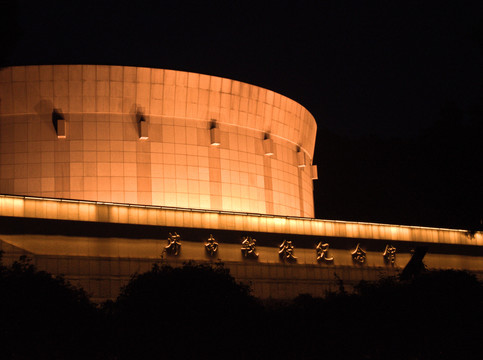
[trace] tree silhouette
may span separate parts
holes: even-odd
[[[24,257],[9,266],[0,265],[0,355],[2,359],[97,359],[144,359],[148,358],[175,359],[198,358],[227,359],[313,359],[317,358],[418,359],[481,359],[483,355],[480,344],[483,339],[479,327],[483,320],[483,283],[465,271],[426,271],[403,280],[397,277],[384,278],[376,282],[361,282],[354,293],[348,293],[341,282],[339,292],[329,293],[323,299],[302,294],[293,300],[260,302],[250,295],[250,287],[237,283],[222,264],[212,265],[189,263],[177,268],[155,264],[149,272],[134,275],[116,300],[104,303],[100,311],[91,304],[85,292],[70,285],[63,279],[38,270]]]
[[[94,358],[99,344],[100,338],[98,332],[99,319],[96,309],[82,289],[75,288],[62,278],[36,269],[26,257],[22,257],[10,266],[0,265],[0,354],[3,359],[23,359],[38,358],[61,359]]]
[[[206,356],[220,358],[227,356],[236,358],[238,354],[248,354],[252,351],[246,338],[250,338],[254,324],[260,312],[258,304],[250,294],[249,287],[238,283],[221,264],[214,266],[189,263],[179,268],[154,264],[150,272],[142,274],[135,274],[114,303],[106,303],[105,308],[111,316],[115,330],[115,338],[119,343],[117,356],[121,359],[162,357],[167,358],[202,358]]]
[[[315,298],[309,295],[300,295],[288,305],[267,309],[270,322],[266,325],[270,330],[270,348],[277,350],[280,338],[289,336],[292,346],[277,354],[279,358],[288,358],[311,359],[323,357],[349,359],[482,359],[483,353],[480,345],[483,337],[478,329],[483,319],[483,284],[475,276],[463,271],[445,270],[447,271],[428,271],[406,281],[402,281],[395,277],[383,278],[376,282],[361,282],[356,288],[356,293],[330,293],[324,298]]]

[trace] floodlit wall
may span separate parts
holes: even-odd
[[[203,242],[183,241],[180,255],[176,257],[164,257],[163,263],[178,266],[189,260],[199,263],[215,263],[221,260],[236,279],[251,285],[254,295],[264,298],[293,298],[300,294],[311,294],[315,296],[324,296],[325,292],[338,290],[338,279],[343,279],[346,290],[350,291],[360,280],[375,281],[384,276],[398,275],[411,258],[409,253],[398,253],[395,266],[390,266],[384,263],[381,251],[367,251],[367,262],[362,266],[354,266],[351,260],[351,249],[331,249],[331,256],[335,259],[332,264],[317,263],[314,249],[296,248],[297,263],[293,264],[281,262],[278,256],[278,246],[257,246],[259,257],[256,261],[243,258],[240,251],[240,244],[230,243],[221,243],[216,257],[212,258],[207,255]],[[81,286],[98,302],[116,298],[121,287],[127,283],[133,274],[150,270],[153,263],[160,261],[167,240],[143,238],[139,239],[116,238],[80,237],[53,235],[8,235],[0,234],[0,250],[4,251],[3,260],[4,264],[9,264],[18,259],[19,255],[27,255],[38,268],[54,274],[62,274],[74,284]],[[481,256],[428,253],[423,260],[429,269],[462,269],[474,272],[482,280],[483,270]]]
[[[10,67],[0,70],[0,193],[135,204],[154,205],[310,217],[314,217],[312,180],[316,172],[312,165],[316,128],[315,120],[305,108],[288,98],[263,88],[219,77],[169,70],[115,66],[76,65]],[[54,108],[56,127],[53,120]]]
[[[165,242],[146,239],[94,239],[51,236],[10,236],[0,235],[0,250],[4,250],[3,263],[10,264],[21,255],[26,255],[38,269],[54,274],[61,274],[74,285],[80,286],[89,293],[93,301],[100,302],[118,297],[121,287],[127,284],[133,274],[149,271],[154,263],[159,261]],[[348,291],[361,280],[369,281],[378,279],[383,275],[394,275],[402,269],[389,267],[369,267],[310,265],[259,262],[248,261],[242,262],[227,261],[225,257],[223,263],[235,279],[250,285],[253,290],[253,295],[263,298],[274,298],[289,299],[301,294],[311,294],[315,296],[324,296],[326,291],[338,291],[339,284],[334,274],[343,279],[345,288]],[[199,249],[201,244],[191,244],[183,241],[182,255],[188,252],[192,257],[196,252],[198,261],[208,262],[201,251],[189,251],[195,246]],[[179,259],[170,259],[163,262],[175,266],[180,266],[188,258],[184,256]],[[239,255],[239,246],[229,245],[223,247],[225,256],[227,246]],[[262,252],[270,249],[259,248]],[[46,243],[53,243],[46,248]]]
[[[64,220],[160,226],[179,228],[198,228],[214,230],[226,230],[243,231],[247,233],[257,232],[343,238],[370,239],[389,241],[398,241],[455,245],[466,245],[483,246],[483,235],[480,231],[472,234],[465,230],[461,230],[367,223],[361,223],[275,216],[228,212],[222,212],[148,206],[129,205],[95,202],[8,196],[0,194],[0,216],[11,217]]]
[[[337,290],[337,279],[343,279],[347,291],[361,280],[371,281],[400,272],[411,257],[410,248],[424,244],[430,249],[424,259],[425,264],[432,269],[462,269],[474,272],[481,279],[483,275],[483,263],[481,252],[483,237],[481,231],[473,234],[468,231],[365,223],[357,223],[255,214],[121,204],[0,195],[0,250],[4,251],[3,260],[6,265],[14,261],[21,255],[27,255],[38,268],[56,274],[63,274],[71,282],[81,286],[92,295],[94,302],[116,298],[120,288],[128,282],[132,274],[146,271],[163,256],[164,262],[176,266],[188,261],[216,263],[221,260],[236,279],[251,284],[255,295],[264,298],[293,298],[302,292],[321,297],[327,291]],[[283,262],[278,256],[279,242],[272,239],[281,238],[294,239],[296,263]],[[182,237],[181,253],[176,257],[165,253],[167,231],[179,231]],[[256,236],[258,259],[247,259],[241,255],[241,236]],[[330,242],[330,255],[334,260],[328,263],[317,262],[315,246],[318,240]],[[359,242],[366,245],[367,258],[363,265],[353,264],[352,253]],[[386,263],[383,256],[384,247],[389,243],[396,243],[397,255],[394,267]],[[216,256],[209,256],[203,246],[212,232],[219,244]],[[68,223],[68,228],[92,228],[85,235],[65,235],[63,223]],[[111,237],[104,230],[111,226],[122,227],[122,231]],[[26,225],[28,234],[16,224]],[[131,225],[141,231],[127,231]],[[42,230],[37,235],[35,227]],[[311,237],[301,239],[300,235]],[[204,232],[206,236],[196,236]]]

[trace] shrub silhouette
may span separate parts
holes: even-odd
[[[0,264],[0,354],[2,359],[82,359],[144,359],[149,358],[176,359],[197,358],[226,359],[269,359],[361,358],[372,359],[483,359],[480,327],[483,320],[483,284],[473,275],[463,271],[427,271],[407,280],[394,277],[384,278],[376,282],[360,282],[353,293],[346,292],[341,281],[339,292],[329,294],[323,299],[304,294],[291,301],[267,300],[263,304],[250,295],[250,287],[237,283],[221,263],[215,266],[189,263],[177,268],[155,264],[149,272],[134,275],[115,301],[105,302],[99,311],[89,300],[85,292],[72,286],[62,278],[38,270],[24,257],[9,267]]]
[[[97,332],[99,321],[97,310],[84,291],[71,285],[59,276],[54,277],[49,273],[37,270],[26,257],[22,257],[10,266],[0,265],[0,332],[1,354],[3,359],[13,358],[18,359],[39,358],[59,359],[68,358],[93,358],[98,348],[100,338]]]
[[[288,334],[296,346],[292,356],[299,358],[315,358],[322,356],[341,358],[388,359],[483,359],[481,344],[483,338],[479,328],[483,320],[483,284],[475,276],[464,271],[445,270],[443,271],[428,271],[406,281],[393,277],[383,278],[376,282],[361,282],[356,288],[356,292],[351,294],[343,292],[329,294],[324,298],[314,298],[309,295],[301,295],[293,300],[288,306],[277,309],[272,317],[273,323],[269,325],[275,338]]]
[[[214,266],[190,263],[178,268],[154,264],[150,272],[142,274],[136,274],[122,290],[115,303],[106,304],[106,308],[111,313],[118,340],[122,339],[118,354],[119,358],[162,357],[167,358],[212,357],[236,356],[239,351],[244,352],[242,343],[245,336],[250,333],[260,311],[258,304],[250,294],[250,288],[238,283],[221,264]]]

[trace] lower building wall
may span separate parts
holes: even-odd
[[[236,261],[219,259],[210,260],[204,254],[202,244],[195,244],[200,250],[198,256],[188,256],[187,250],[181,257],[160,257],[166,241],[149,240],[157,245],[146,254],[142,251],[140,246],[130,247],[131,251],[120,256],[119,249],[126,240],[141,245],[140,240],[118,239],[110,239],[110,245],[106,246],[106,239],[91,239],[91,252],[108,255],[108,247],[118,255],[114,256],[99,256],[83,252],[80,245],[87,239],[71,238],[63,240],[70,242],[70,246],[60,246],[55,236],[22,236],[0,235],[0,249],[4,251],[3,262],[8,264],[16,260],[22,255],[29,257],[37,268],[57,275],[61,274],[74,285],[80,286],[90,294],[93,301],[100,302],[117,297],[122,286],[126,285],[133,274],[148,271],[156,261],[174,266],[180,266],[193,257],[199,262],[215,264],[221,260],[237,280],[251,286],[254,295],[261,298],[289,299],[301,294],[310,294],[314,296],[322,296],[328,291],[338,291],[341,279],[346,291],[352,291],[354,285],[362,280],[373,281],[385,276],[397,275],[408,261],[399,260],[396,266],[377,266],[370,262],[362,266],[333,264],[311,264],[302,262],[293,264],[283,263],[278,260],[267,262],[237,258]],[[455,269],[464,269],[468,267],[464,265],[478,262],[481,266],[481,259],[468,256],[454,255],[429,254],[425,262],[431,268],[449,268],[441,258],[452,259],[454,264],[461,264]],[[471,270],[483,279],[483,270],[475,268]],[[36,244],[44,246],[34,246],[25,239],[36,239]],[[188,249],[192,245],[187,242],[182,244]],[[54,252],[48,243],[57,245]],[[261,247],[260,252],[268,251]],[[233,244],[237,249],[239,254],[239,246]],[[277,249],[270,249],[276,253]]]
[[[344,289],[351,292],[353,288],[360,280],[372,281],[384,276],[396,275],[400,269],[369,268],[361,269],[342,266],[322,267],[298,265],[283,265],[261,264],[249,265],[241,263],[226,263],[225,265],[236,280],[251,287],[253,295],[260,298],[289,299],[293,298],[300,294],[310,294],[314,296],[323,296],[330,291],[335,291],[339,289],[339,278],[343,281]],[[128,283],[133,274],[147,271],[151,269],[153,262],[145,259],[116,259],[44,256],[28,255],[39,270],[43,270],[53,274],[62,275],[74,285],[82,287],[91,297],[94,302],[113,300],[118,296],[122,287]],[[5,263],[12,262],[19,257],[7,256]],[[174,262],[172,266],[180,266],[181,262]]]

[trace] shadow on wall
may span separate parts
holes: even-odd
[[[39,102],[34,108],[36,112],[39,116],[41,123],[48,124],[53,123],[53,127],[48,127],[52,130],[52,135],[56,135],[56,123],[54,120],[55,116],[53,116],[54,109],[54,105],[53,104],[50,100],[46,100],[44,99]],[[56,120],[58,119],[57,117]]]

